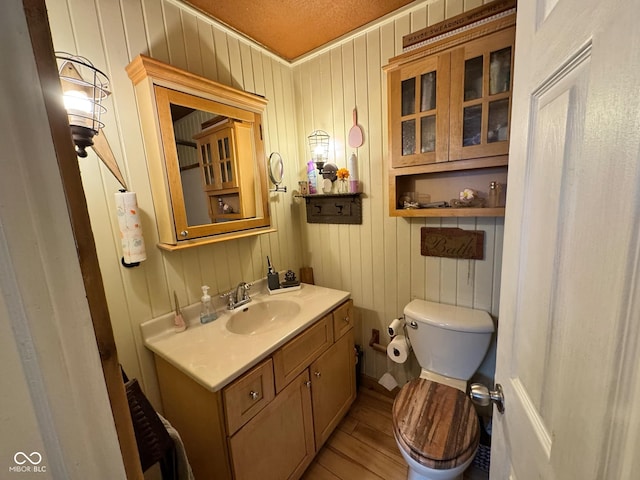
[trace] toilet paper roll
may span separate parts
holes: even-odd
[[[395,318],[388,327],[388,331],[390,336],[395,336],[403,333],[403,328],[405,323],[404,319],[399,318]]]
[[[137,198],[135,192],[115,192],[115,198],[116,208],[124,262],[128,264],[134,263],[146,260],[146,252],[139,215],[139,210],[137,204]]]
[[[387,346],[387,354],[390,359],[397,363],[403,363],[407,360],[410,349],[409,345],[404,335],[396,335]]]

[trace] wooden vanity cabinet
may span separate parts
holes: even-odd
[[[349,409],[356,397],[354,336],[353,331],[353,301],[347,300],[219,391],[211,392],[160,357],[155,356],[159,384],[165,415],[182,437],[195,478],[223,480],[294,480],[299,478],[311,462],[314,456]]]
[[[504,208],[426,208],[412,209],[402,208],[406,192],[415,192],[419,197],[412,200],[422,203],[446,201],[457,198],[460,191],[470,187],[486,197],[491,181],[506,184],[507,174],[515,33],[515,13],[513,13],[425,44],[421,47],[391,59],[385,68],[388,88],[389,174],[389,211],[391,216],[493,216],[504,215]]]
[[[195,479],[231,480],[233,478],[229,459],[227,431],[225,427],[225,414],[221,391],[211,392],[165,360],[157,355],[154,355],[158,381],[163,407],[163,415],[179,433],[183,441]]]

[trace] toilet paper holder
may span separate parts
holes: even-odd
[[[406,327],[405,329],[406,322],[404,316],[392,320],[388,327],[388,332],[391,337],[401,334],[406,334]]]
[[[372,349],[381,353],[387,354],[387,347],[380,344],[380,331],[376,329],[372,329],[372,335],[370,341],[369,340],[369,345]]]

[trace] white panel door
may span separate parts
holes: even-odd
[[[544,479],[571,480],[640,478],[640,461],[636,452],[640,431],[640,389],[639,374],[640,288],[638,278],[640,199],[639,167],[640,121],[640,38],[638,1],[529,0],[518,3],[513,109],[500,310],[496,381],[504,387],[505,414],[494,411],[491,479]]]

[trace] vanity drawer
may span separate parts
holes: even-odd
[[[354,323],[354,315],[353,300],[350,299],[338,307],[333,312],[333,318],[334,340],[338,339],[352,328]]]
[[[245,374],[223,389],[223,397],[226,414],[227,434],[231,435],[235,432],[266,406],[275,397],[274,386],[273,361],[269,358]]]
[[[308,367],[308,365],[333,343],[333,319],[332,314],[328,314],[320,320],[275,352],[273,356],[275,384],[278,393],[301,372]]]

